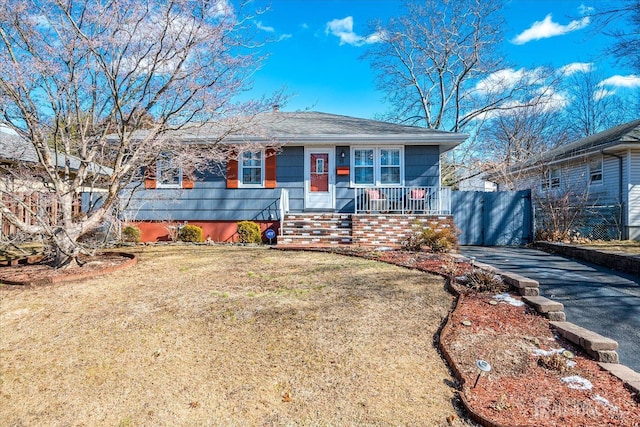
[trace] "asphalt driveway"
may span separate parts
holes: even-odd
[[[478,261],[492,265],[501,270],[514,272],[538,281],[540,285],[541,295],[564,304],[565,312],[568,321],[613,339],[619,343],[618,351],[620,362],[640,373],[640,277],[626,274],[596,265],[533,249],[508,247],[468,247],[461,247],[461,253],[468,257],[475,257]]]

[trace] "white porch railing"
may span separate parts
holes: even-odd
[[[289,211],[289,189],[281,189],[281,193],[279,202],[280,218],[280,232],[282,235],[283,229],[285,216]]]
[[[415,213],[435,215],[451,214],[451,192],[449,188],[417,186],[401,186],[396,187],[355,188],[355,213],[389,213],[402,214]]]

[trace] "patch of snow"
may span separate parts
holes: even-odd
[[[394,249],[390,247],[386,247],[382,246],[380,247],[375,248],[376,251],[391,251]]]
[[[596,394],[592,399],[599,403],[603,404],[603,405],[608,407],[614,410],[618,410],[618,408],[614,405],[611,404],[607,399],[603,397],[598,394]]]
[[[579,390],[589,390],[593,388],[592,383],[588,380],[579,376],[576,375],[572,376],[561,378],[562,383],[566,383],[569,388]]]
[[[519,307],[524,305],[524,302],[521,301],[514,298],[508,293],[502,293],[504,294],[499,294],[494,296],[494,299],[508,303],[514,306]]]
[[[533,350],[533,355],[536,356],[551,356],[554,354],[560,354],[566,349],[562,348],[560,349],[555,349],[547,350],[537,349]]]
[[[566,363],[568,367],[572,368],[576,366],[576,362],[571,360],[569,361],[566,362]]]

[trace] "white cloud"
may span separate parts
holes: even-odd
[[[603,87],[600,87],[595,90],[593,94],[593,99],[597,101],[602,99],[608,96],[611,96],[616,94],[616,90],[609,90]]]
[[[283,34],[279,37],[277,41],[281,41],[286,40],[293,37],[292,34],[290,34],[286,33],[288,34]]]
[[[325,34],[332,34],[340,39],[340,45],[347,44],[355,46],[359,46],[376,43],[381,41],[382,37],[381,33],[374,33],[366,37],[356,34],[353,30],[353,16],[349,16],[342,19],[335,19],[327,23],[325,30]]]
[[[562,25],[557,23],[552,20],[552,15],[548,14],[543,21],[535,21],[531,27],[515,37],[512,41],[515,44],[524,44],[530,41],[553,37],[561,35],[584,28],[590,24],[590,17],[586,16],[579,20],[575,20],[566,25]]]
[[[478,82],[475,87],[475,90],[486,93],[503,91],[514,87],[519,82],[523,82],[532,83],[541,78],[540,74],[542,70],[540,69],[527,70],[523,68],[518,70],[508,68],[493,73],[486,78]]]
[[[260,30],[273,33],[275,31],[274,27],[270,26],[266,26],[260,21],[258,21],[255,23],[257,28]]]
[[[571,63],[561,67],[559,71],[561,75],[565,76],[569,76],[579,72],[586,73],[591,72],[594,68],[592,63],[574,62],[576,63]]]
[[[610,86],[628,88],[640,88],[640,76],[633,75],[623,76],[619,75],[615,75],[602,81],[597,85],[602,86]]]
[[[564,93],[558,92],[550,86],[546,86],[540,89],[540,97],[541,103],[543,110],[548,111],[557,111],[562,109],[569,105],[569,97]]]
[[[587,6],[583,4],[578,7],[578,8],[580,15],[585,16],[583,15],[588,15],[592,14],[595,10],[593,7]]]

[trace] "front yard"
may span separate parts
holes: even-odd
[[[456,425],[466,425],[453,405],[455,391],[452,377],[432,341],[453,303],[453,296],[445,290],[443,278],[369,260],[321,253],[272,251],[264,248],[175,246],[137,248],[140,264],[106,276],[78,282],[32,288],[0,286],[0,425],[261,425],[448,425],[447,417]]]

